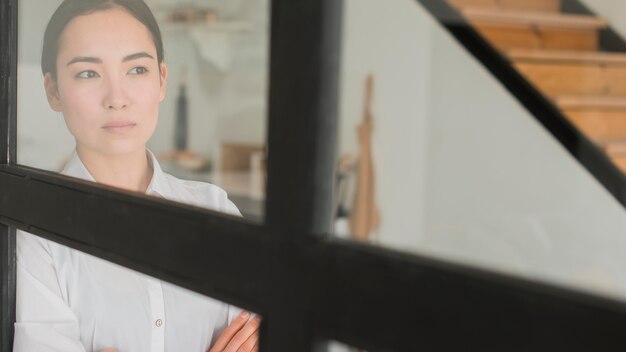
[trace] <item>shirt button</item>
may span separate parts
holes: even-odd
[[[155,322],[155,324],[157,327],[161,327],[163,325],[163,321],[161,319],[157,319]]]

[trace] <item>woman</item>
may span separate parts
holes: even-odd
[[[163,47],[159,29],[149,9],[142,0],[65,0],[52,16],[45,33],[42,60],[45,90],[51,109],[62,113],[69,130],[76,139],[76,152],[62,173],[67,175],[217,210],[238,214],[236,207],[228,200],[224,191],[210,184],[179,180],[162,172],[156,159],[145,147],[156,126],[159,106],[166,93],[167,69],[163,61]],[[236,313],[236,309],[206,297],[21,231],[18,235],[17,256],[17,321],[15,325],[14,351],[121,351],[256,351],[260,321],[246,312]]]

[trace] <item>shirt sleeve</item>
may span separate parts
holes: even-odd
[[[223,208],[222,211],[228,214],[241,217],[243,216],[235,204],[229,199],[228,199],[225,194],[225,203]]]
[[[230,325],[235,318],[242,312],[242,309],[238,307],[231,305],[229,305],[228,308],[227,321],[227,325]]]
[[[80,334],[77,317],[72,311],[64,298],[52,257],[48,241],[39,237],[18,230],[17,237],[16,317],[14,343],[14,352],[85,352],[85,348],[80,341]]]

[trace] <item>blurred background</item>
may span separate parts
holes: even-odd
[[[226,189],[246,217],[259,220],[263,217],[264,179],[269,9],[267,0],[191,1],[167,0],[148,0],[148,4],[153,10],[161,28],[169,74],[167,99],[161,105],[158,126],[148,146],[160,160],[164,169],[178,177],[215,183]],[[74,140],[65,127],[62,116],[52,111],[45,100],[40,62],[43,33],[51,15],[61,1],[57,0],[20,0],[19,25],[18,163],[59,172],[73,151]]]

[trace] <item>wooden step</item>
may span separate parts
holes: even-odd
[[[626,96],[626,55],[619,53],[605,53],[529,50],[512,50],[507,52],[515,67],[543,92],[549,96],[570,95],[591,95]]]
[[[572,111],[562,111],[577,128],[583,132],[588,137],[593,140],[610,139],[626,139],[626,110],[619,111],[607,111],[576,110]]]
[[[619,169],[624,173],[626,173],[626,156],[618,156],[614,157],[610,157],[611,160],[615,165]]]
[[[559,0],[448,0],[448,2],[455,6],[460,8],[467,7],[494,8],[504,10],[518,10],[542,12],[559,12],[561,5]]]
[[[598,31],[607,27],[607,21],[599,17],[591,16],[540,12],[514,11],[504,11],[496,9],[474,8],[461,8],[462,13],[475,28],[499,49],[506,51],[517,48],[552,49],[589,51],[598,50]]]
[[[528,49],[511,49],[506,54],[510,59],[519,62],[532,62],[563,63],[597,64],[626,65],[626,53],[598,52],[589,52],[554,50]]]
[[[612,162],[624,173],[626,173],[626,140],[608,140],[604,141],[597,141],[598,146],[604,151]]]
[[[626,97],[596,96],[569,96],[565,95],[563,96],[559,96],[554,99],[558,107],[563,110],[574,111],[626,111]]]
[[[617,140],[615,141],[607,141],[598,143],[613,163],[624,173],[626,173],[626,140]]]
[[[626,141],[622,140],[602,140],[597,142],[603,151],[611,158],[624,158],[626,162]]]
[[[479,21],[485,23],[528,26],[549,27],[568,29],[592,29],[596,30],[605,28],[608,24],[606,20],[602,18],[594,16],[573,14],[549,13],[526,11],[505,11],[494,9],[469,7],[460,9],[464,16],[473,21]]]
[[[590,138],[597,141],[606,140],[626,140],[626,97],[584,96],[562,96],[555,99],[555,103],[577,128]]]

